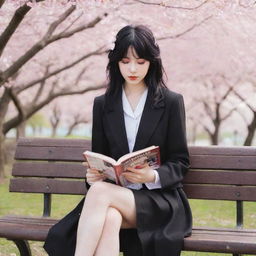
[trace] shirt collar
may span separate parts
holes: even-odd
[[[133,111],[129,102],[126,96],[124,89],[122,89],[122,97],[123,109],[126,114],[133,118],[136,118],[142,114],[146,100],[148,92],[148,88],[147,87],[141,96],[134,112]]]

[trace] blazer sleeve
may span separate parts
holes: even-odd
[[[92,134],[92,151],[95,152],[107,155],[109,155],[108,143],[104,132],[103,121],[102,119],[103,115],[103,97],[101,96],[95,98],[93,106],[93,115]]]
[[[94,152],[103,154],[108,155],[108,144],[104,131],[102,118],[103,116],[103,98],[104,97],[100,96],[94,99],[93,108],[93,114],[92,131],[91,150]],[[88,189],[90,188],[90,184],[88,184],[85,178],[86,188]]]
[[[179,93],[173,100],[170,111],[170,115],[168,125],[167,145],[165,149],[166,151],[167,159],[157,170],[159,174],[162,189],[169,188],[174,188],[181,185],[180,183],[190,167],[189,156],[186,137],[185,111],[183,96]]]

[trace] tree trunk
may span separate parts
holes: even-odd
[[[215,129],[215,131],[211,136],[211,141],[212,145],[218,145],[218,133],[216,131]]]
[[[67,134],[64,136],[68,136],[72,134],[73,130],[77,124],[72,124],[69,128]]]
[[[26,130],[26,121],[22,122],[16,129],[16,140],[18,140],[18,138],[23,137],[27,136],[26,135],[25,128]]]
[[[4,145],[5,137],[3,133],[2,132],[2,127],[0,127],[0,179],[3,178],[4,178],[4,169],[5,159],[4,155],[5,157],[5,152]]]
[[[248,124],[248,133],[246,138],[244,142],[244,146],[251,146],[253,141],[254,136],[256,128],[256,112],[254,112],[253,118],[250,124],[249,126]]]
[[[58,125],[52,125],[52,130],[51,137],[55,137],[56,135]]]
[[[215,123],[215,129],[213,133],[211,135],[210,133],[211,144],[214,145],[218,145],[219,139],[219,132],[220,124],[216,123]]]
[[[195,124],[193,124],[192,128],[192,132],[191,141],[192,145],[195,145],[196,141],[197,129],[197,125]]]
[[[5,151],[4,146],[5,140],[5,136],[3,132],[3,129],[4,119],[6,115],[8,108],[8,106],[10,102],[10,98],[8,93],[6,89],[5,89],[1,98],[0,99],[0,178],[2,178],[4,177],[4,173],[5,155]]]

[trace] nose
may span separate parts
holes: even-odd
[[[130,67],[130,72],[132,73],[136,72],[137,68],[137,66],[135,62],[131,62],[130,65],[129,69]]]

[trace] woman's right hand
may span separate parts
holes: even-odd
[[[86,179],[87,183],[90,185],[91,185],[96,182],[101,181],[102,181],[106,178],[104,174],[99,172],[99,170],[90,168],[87,168]],[[87,162],[83,162],[83,165],[87,167],[88,167],[88,163]]]

